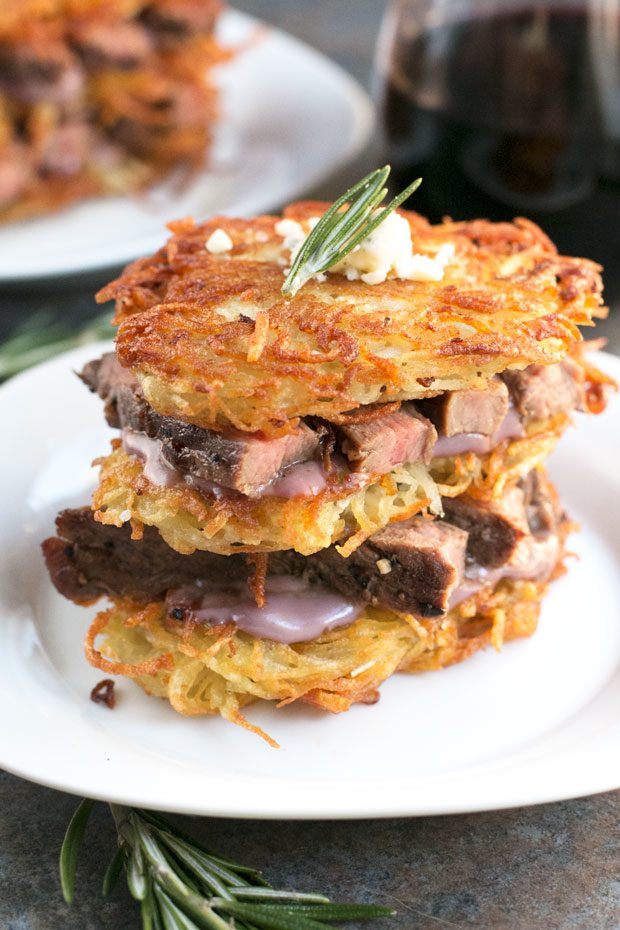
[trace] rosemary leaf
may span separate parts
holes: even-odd
[[[114,330],[109,321],[109,311],[88,322],[86,325],[74,332],[64,325],[54,322],[50,312],[42,311],[31,316],[8,337],[0,346],[0,379],[7,378],[63,352],[88,343],[110,338],[114,335]]]
[[[330,903],[330,899],[323,895],[312,893],[300,893],[274,889],[270,888],[235,888],[234,895],[237,900],[256,900],[265,901],[269,903],[277,901],[285,901],[293,903],[306,904],[326,904]]]
[[[145,865],[141,847],[138,844],[132,847],[127,864],[127,881],[130,893],[137,901],[143,901],[146,895],[146,882]]]
[[[60,855],[60,873],[62,892],[65,901],[70,904],[73,899],[79,852],[88,820],[95,802],[89,799],[83,799],[79,805],[72,817],[67,829],[62,845]]]
[[[140,810],[139,814],[143,819],[163,832],[179,839],[191,850],[195,853],[201,853],[208,861],[214,872],[224,881],[231,885],[238,886],[238,885],[249,886],[251,880],[254,884],[269,887],[268,883],[263,879],[260,872],[250,867],[240,865],[228,859],[213,853],[201,844],[187,835],[174,824],[151,811]]]
[[[318,905],[272,904],[262,904],[262,910],[266,913],[275,913],[297,915],[322,921],[372,920],[380,917],[394,916],[395,912],[392,908],[376,905],[327,903]]]
[[[106,895],[112,889],[124,865],[130,893],[140,901],[142,930],[334,930],[332,920],[364,920],[393,914],[388,908],[371,905],[333,904],[323,895],[271,889],[257,871],[212,854],[159,815],[110,803],[117,830],[119,847],[107,869],[103,885]],[[66,900],[72,899],[78,851],[92,802],[83,802],[71,821],[61,853],[61,872]]]
[[[207,860],[205,865],[205,857],[192,851],[185,843],[161,830],[160,838],[198,881],[201,888],[206,894],[213,894],[226,899],[232,899],[232,895],[224,885],[213,872],[213,868]]]
[[[223,912],[242,919],[246,918],[259,926],[263,930],[334,930],[327,924],[302,915],[298,915],[291,909],[278,910],[256,904],[248,904],[231,901],[213,900],[212,905]]]
[[[372,172],[348,190],[329,208],[303,242],[293,259],[290,270],[282,287],[283,296],[293,297],[306,282],[316,275],[326,271],[343,259],[365,239],[420,186],[422,179],[418,178],[381,210],[377,212],[388,191],[385,185],[391,169],[389,165]]]
[[[152,882],[148,873],[145,875],[145,893],[141,903],[141,914],[143,926],[143,930],[154,930],[155,917],[154,916],[156,912],[153,897],[153,891]]]
[[[175,905],[175,903],[160,889],[156,886],[155,892],[161,913],[164,930],[201,930],[200,926],[195,923]]]
[[[103,897],[107,897],[112,892],[116,885],[124,864],[125,864],[125,852],[122,846],[119,846],[113,858],[109,864],[104,875],[102,890]]]

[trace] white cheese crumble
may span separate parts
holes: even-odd
[[[124,510],[120,513],[120,518],[123,523],[125,523],[129,521],[131,517],[131,511],[128,509]]]
[[[218,227],[209,237],[205,243],[205,247],[210,254],[221,254],[230,251],[233,247],[233,242],[229,235],[223,229]]]
[[[410,226],[405,218],[393,212],[364,240],[339,262],[331,267],[327,273],[343,274],[348,280],[360,280],[369,285],[382,284],[389,276],[406,280],[439,282],[443,280],[445,268],[454,257],[455,249],[453,243],[444,243],[433,256],[413,252]],[[285,218],[276,224],[274,231],[284,239],[283,248],[291,251],[289,266],[293,262],[307,235],[299,222]],[[306,224],[312,230],[319,221],[320,217],[311,217]],[[316,275],[316,280],[325,280],[324,275]]]
[[[376,566],[380,574],[389,574],[392,570],[392,566],[389,560],[385,558],[383,558],[376,561]]]
[[[443,244],[433,257],[413,252],[410,226],[405,218],[393,212],[355,249],[340,262],[333,266],[330,271],[345,274],[349,280],[361,279],[365,284],[374,285],[382,283],[390,276],[406,280],[427,281],[442,281],[445,268],[454,255],[454,246],[450,243]]]

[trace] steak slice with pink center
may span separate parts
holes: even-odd
[[[338,432],[342,438],[342,450],[357,471],[369,474],[385,474],[402,464],[420,462],[429,463],[436,436],[436,432],[429,420],[418,414],[413,405],[409,404],[392,413],[366,421],[338,426]]]
[[[423,414],[431,420],[440,435],[449,436],[465,433],[492,436],[497,432],[508,412],[509,406],[509,395],[505,384],[500,379],[492,379],[484,389],[467,389],[450,391],[436,397],[417,402]]]

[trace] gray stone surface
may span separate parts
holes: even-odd
[[[617,930],[620,926],[620,793],[526,809],[457,817],[346,823],[267,823],[185,818],[187,828],[222,852],[262,868],[274,883],[307,890],[320,890],[340,899],[359,899],[391,904],[400,912],[394,920],[369,925],[380,930],[434,930],[475,927],[479,930]],[[75,799],[0,772],[0,930],[129,930],[140,925],[134,902],[121,887],[106,903],[100,899],[101,876],[114,844],[113,824],[104,806],[99,806],[93,817],[79,874],[77,900],[71,910],[63,905],[55,864],[64,829],[76,803]],[[369,86],[372,52],[384,4],[383,0],[245,0],[236,5],[283,27],[333,56]],[[43,307],[68,321],[84,320],[96,311],[91,295],[98,281],[91,278],[48,287],[0,293],[0,340],[23,318]],[[610,340],[610,348],[620,353],[620,320],[617,314],[599,328]],[[328,197],[333,191],[327,187],[318,193]]]
[[[367,925],[378,930],[431,930],[474,927],[480,930],[616,930],[620,924],[619,796],[608,794],[591,798],[519,810],[453,817],[350,822],[298,823],[179,818],[187,830],[226,855],[261,868],[273,883],[298,889],[323,891],[338,899],[356,899],[388,904],[398,911],[396,918]],[[79,874],[76,901],[70,910],[62,903],[55,862],[65,826],[77,802],[73,798],[0,773],[0,929],[5,930],[124,930],[140,926],[134,902],[121,886],[107,902],[100,901],[101,877],[114,843],[113,822],[102,804],[93,815]]]

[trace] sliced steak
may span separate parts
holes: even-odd
[[[537,469],[533,469],[520,483],[523,490],[527,520],[530,532],[534,536],[540,538],[557,532],[559,526],[565,517],[556,491]]]
[[[119,364],[114,354],[110,353],[101,359],[87,364],[79,377],[104,400],[106,405],[106,417],[110,425],[142,433],[162,443],[161,452],[165,462],[181,473],[191,475],[201,480],[213,482],[251,497],[257,495],[289,466],[312,459],[319,451],[319,436],[303,422],[284,436],[272,438],[232,430],[220,433],[198,427],[174,418],[158,415],[146,401],[131,374]]]
[[[66,104],[74,100],[82,92],[84,84],[84,73],[81,65],[62,42],[44,42],[0,43],[0,89],[11,98],[27,103],[44,102],[58,104]]]
[[[384,416],[346,425],[340,425],[337,429],[342,451],[353,465],[354,470],[370,474],[384,474],[396,467],[406,463],[429,462],[436,437],[436,432],[430,421],[418,413],[412,405],[408,404],[396,411]]]
[[[507,385],[514,405],[523,418],[528,421],[540,421],[561,413],[569,413],[575,409],[584,409],[585,403],[584,372],[572,359],[565,359],[562,363],[548,366],[535,364],[522,371],[507,371],[501,376]]]
[[[41,157],[40,170],[43,174],[68,177],[78,174],[81,170],[87,158],[90,146],[90,127],[85,121],[73,120],[58,126],[48,139]]]
[[[97,394],[104,402],[104,412],[106,420],[111,427],[121,429],[124,425],[119,417],[118,406],[118,399],[121,394],[134,393],[141,397],[136,380],[131,371],[121,366],[114,352],[104,354],[101,358],[92,360],[86,364],[78,376],[92,392]]]
[[[429,418],[441,436],[449,437],[459,434],[468,433],[491,437],[498,431],[508,413],[509,405],[509,395],[505,384],[500,379],[492,379],[484,390],[465,389],[446,392],[434,398],[419,401],[418,406],[422,413]]]
[[[246,578],[248,573],[247,563],[243,555],[223,556],[206,552],[195,552],[192,556],[181,555],[169,547],[153,527],[144,527],[144,535],[141,541],[132,540],[129,523],[120,528],[96,523],[89,507],[61,511],[56,520],[57,536],[43,541],[42,548],[48,570],[55,586],[62,595],[77,603],[89,604],[103,596],[129,596],[147,603],[163,596],[168,589],[193,582],[197,579],[211,575],[233,582]]]
[[[33,179],[33,175],[30,152],[26,147],[16,143],[12,143],[3,148],[0,158],[0,208],[8,205],[19,197]]]
[[[353,599],[362,598],[368,602],[424,617],[440,616],[446,611],[451,592],[458,586],[464,570],[467,533],[455,526],[417,516],[405,521],[392,524],[377,533],[345,559],[332,547],[305,558],[289,552],[277,553],[269,558],[274,571],[282,565],[292,571],[306,571],[326,585]]]
[[[522,538],[530,533],[525,504],[524,490],[516,486],[504,492],[500,501],[482,501],[464,494],[454,498],[443,499],[445,519],[450,523],[468,532],[467,554],[468,562],[473,562],[485,568],[495,568],[508,561]]]
[[[417,517],[382,530],[346,560],[332,547],[308,558],[291,551],[272,553],[269,558],[269,573],[275,574],[307,575],[355,601],[363,600],[423,616],[440,616],[446,608],[450,594],[458,584],[463,573],[467,533],[449,524]],[[77,603],[89,603],[104,595],[129,596],[146,601],[158,600],[169,589],[201,580],[217,579],[218,585],[246,580],[250,572],[244,555],[222,556],[204,552],[182,556],[170,548],[153,528],[145,527],[142,540],[131,540],[129,524],[119,528],[96,523],[89,508],[62,511],[57,518],[57,536],[43,542],[43,551],[51,578],[60,593]]]
[[[92,69],[107,67],[119,69],[131,69],[136,67],[148,57],[153,50],[153,41],[148,31],[139,23],[109,23],[93,21],[82,25],[74,30],[72,34],[73,43],[77,48],[87,68]]]
[[[201,429],[171,418],[159,418],[157,436],[162,442],[162,452],[166,461],[181,472],[234,489],[248,496],[254,496],[275,480],[288,466],[310,460],[318,449],[319,443],[317,435],[302,422],[295,430],[280,437],[266,438],[258,435],[232,431],[222,434]]]
[[[443,501],[446,511],[463,525],[418,516],[382,529],[345,560],[333,546],[306,558],[291,550],[269,554],[268,574],[301,576],[335,590],[353,602],[363,601],[426,618],[438,617],[483,587],[493,586],[503,579],[545,578],[552,572],[561,554],[559,527],[563,518],[553,488],[536,472],[495,508],[465,500]],[[202,552],[182,556],[170,548],[153,528],[145,527],[142,540],[132,540],[129,524],[119,528],[96,523],[89,508],[62,511],[57,518],[57,536],[44,541],[42,548],[50,575],[60,593],[78,603],[90,603],[103,596],[130,596],[145,603],[165,597],[167,591],[188,585],[200,588],[234,588],[249,580],[253,571],[245,554],[226,556]]]
[[[221,9],[220,0],[158,0],[146,8],[142,14],[142,20],[147,27],[152,30],[158,38],[166,44],[184,40],[199,33],[208,33],[213,29],[217,15]]]

